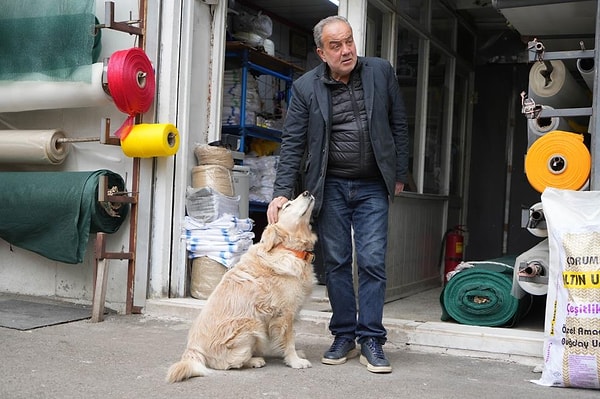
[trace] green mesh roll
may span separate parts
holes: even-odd
[[[73,264],[83,262],[90,233],[98,232],[113,233],[117,231],[128,214],[129,205],[119,203],[111,204],[98,202],[98,188],[100,176],[108,176],[108,190],[115,186],[115,191],[125,191],[125,185],[121,176],[108,170],[98,170],[89,172],[0,172],[0,237],[12,245],[32,251],[50,259]]]
[[[94,27],[97,20],[93,13],[94,7],[94,0],[25,0],[21,1],[8,1],[0,2],[0,80],[31,80],[28,75],[35,74],[36,80],[70,81],[73,70],[84,65],[91,65],[99,55],[100,37],[95,34]],[[92,81],[89,75],[86,81]]]
[[[512,326],[524,315],[522,302],[511,295],[513,279],[513,267],[503,266],[497,261],[490,261],[490,263],[480,262],[474,267],[462,270],[452,277],[442,291],[440,298],[443,312],[442,320],[452,319],[462,324],[482,326]],[[513,257],[511,265],[515,265]]]

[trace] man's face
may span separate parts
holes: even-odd
[[[327,63],[331,71],[331,77],[348,84],[349,77],[357,62],[356,46],[354,41],[351,27],[347,24],[341,21],[334,21],[324,26],[322,34],[322,48],[317,48],[317,52],[323,61]]]

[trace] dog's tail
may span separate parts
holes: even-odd
[[[206,366],[204,356],[198,353],[197,353],[192,357],[188,357],[185,353],[180,361],[172,365],[167,372],[166,381],[172,383],[183,381],[193,377],[199,377],[208,375],[210,371]]]

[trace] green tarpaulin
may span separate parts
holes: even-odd
[[[513,279],[513,270],[516,257],[504,257],[497,259],[471,263],[474,267],[466,268],[455,274],[448,282],[442,291],[440,298],[442,309],[442,321],[453,320],[462,324],[482,326],[513,326],[524,316],[531,302],[531,298],[527,296],[519,300],[511,295]]]
[[[0,172],[0,238],[15,246],[30,250],[50,259],[73,264],[82,262],[84,257],[90,233],[102,232],[113,233],[117,231],[127,216],[128,205],[103,203],[98,201],[98,186],[100,176],[107,176],[108,180],[107,189],[114,187],[119,191],[125,191],[124,181],[119,175],[108,170],[99,170],[88,172]]]

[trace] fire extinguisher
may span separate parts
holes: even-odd
[[[447,231],[444,238],[445,244],[444,271],[444,283],[447,283],[447,274],[455,269],[457,265],[461,263],[463,259],[463,250],[464,238],[463,234],[464,230],[461,226],[455,226],[455,227]]]

